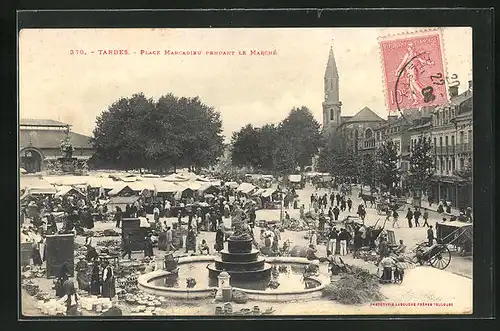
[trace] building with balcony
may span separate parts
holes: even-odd
[[[73,157],[79,160],[88,160],[94,154],[94,150],[89,141],[90,137],[77,133],[71,132],[71,125],[54,120],[46,119],[20,119],[19,127],[20,166],[28,172],[32,173],[44,170],[49,162],[54,161],[63,156],[60,149],[61,141],[68,135],[74,148]]]
[[[472,171],[471,173],[473,146],[473,112],[472,83],[470,80],[468,89],[460,95],[458,93],[458,87],[450,87],[450,102],[440,107],[437,107],[432,117],[432,124],[431,135],[434,147],[435,173],[436,177],[432,184],[431,194],[435,199],[440,200],[451,201],[453,206],[459,208],[465,208],[472,205]]]

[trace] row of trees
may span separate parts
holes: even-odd
[[[310,110],[306,107],[301,107],[292,109],[287,117],[278,125],[268,124],[258,128],[248,124],[239,131],[233,133],[231,144],[232,145],[231,156],[232,164],[240,167],[245,166],[250,167],[257,171],[264,171],[282,173],[286,173],[293,172],[299,166],[303,171],[306,166],[311,165],[312,158],[317,155],[320,149],[323,145],[323,140],[319,123],[315,119]]]
[[[402,171],[398,169],[399,147],[393,140],[388,140],[382,143],[377,150],[376,155],[368,154],[363,155],[356,153],[351,150],[339,148],[332,144],[327,145],[319,154],[318,163],[319,171],[332,173],[344,181],[351,179],[356,179],[363,184],[374,186],[381,184],[384,189],[389,190],[399,184],[402,179],[407,182],[410,189],[417,195],[428,188],[434,173],[434,163],[432,153],[432,146],[430,138],[421,137],[414,146],[412,146],[408,160],[408,171]]]
[[[193,169],[213,165],[222,154],[224,149],[220,114],[210,107],[201,102],[198,97],[192,98],[177,97],[172,94],[168,94],[159,98],[156,102],[142,93],[138,93],[129,98],[122,98],[114,103],[97,118],[97,123],[91,142],[96,150],[90,164],[96,167],[120,169],[148,169],[162,172],[170,168],[176,168],[187,167]]]

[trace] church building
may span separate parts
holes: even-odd
[[[364,141],[372,136],[374,128],[387,122],[369,108],[365,107],[357,112],[354,116],[342,116],[341,108],[342,104],[339,98],[339,76],[333,50],[331,46],[325,72],[324,81],[323,121],[323,131],[326,138],[340,148],[347,148],[356,152],[362,149]]]

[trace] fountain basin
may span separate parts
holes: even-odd
[[[214,298],[217,290],[217,279],[210,278],[207,274],[207,266],[214,262],[217,257],[213,256],[190,256],[179,259],[179,277],[176,285],[169,287],[165,284],[167,281],[168,272],[164,270],[160,270],[138,276],[138,286],[143,292],[161,296],[179,299],[205,299]],[[266,284],[265,280],[259,282],[259,280],[247,280],[247,283],[240,283],[245,285],[249,285],[257,289],[247,288],[242,288],[239,281],[233,280],[233,275],[231,278],[231,284],[233,289],[245,292],[248,296],[250,300],[282,302],[287,301],[310,300],[321,297],[321,290],[330,282],[327,274],[316,277],[312,277],[307,281],[315,287],[309,288],[300,288],[305,286],[296,280],[300,278],[299,272],[311,262],[304,258],[282,257],[268,257],[264,260],[266,265],[288,265],[289,269],[296,268],[295,273],[291,271],[289,276],[279,276],[279,280],[282,284],[276,289],[258,289],[261,286]],[[186,277],[192,277],[196,279],[198,284],[193,288],[185,288]],[[194,272],[204,270],[204,274],[194,274]]]

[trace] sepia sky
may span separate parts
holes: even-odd
[[[322,122],[323,79],[330,46],[333,46],[340,79],[340,95],[343,116],[353,115],[366,105],[384,118],[388,115],[383,92],[383,74],[377,37],[389,34],[414,31],[418,29],[335,28],[307,29],[64,29],[22,30],[19,36],[19,93],[21,118],[40,118],[58,120],[73,125],[73,131],[91,135],[95,124],[96,117],[118,99],[140,92],[155,99],[170,92],[177,96],[200,97],[202,101],[221,112],[225,137],[249,123],[259,126],[268,123],[277,123],[284,118],[292,107],[304,105],[311,109],[318,121]],[[461,83],[458,92],[463,92],[472,76],[472,29],[455,27],[442,29],[445,63],[448,75],[457,74]],[[237,55],[239,50],[276,50],[277,56],[204,55],[206,51],[235,51]],[[203,55],[185,56],[163,55],[163,50],[180,51],[201,51]],[[99,55],[97,50],[127,49],[130,55]],[[162,55],[140,55],[141,50],[159,50]],[[70,55],[70,50],[83,50],[88,55]]]

